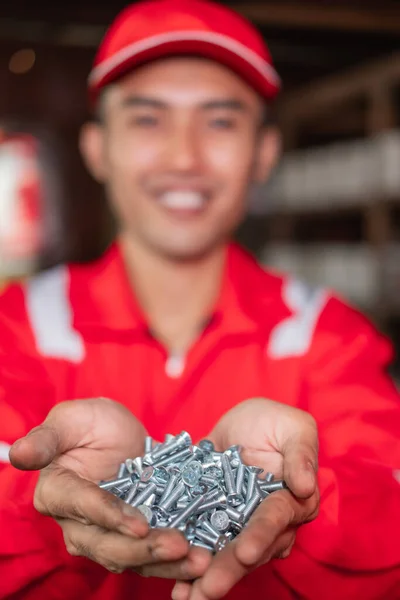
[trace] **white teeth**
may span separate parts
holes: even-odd
[[[163,194],[160,198],[160,202],[165,206],[169,208],[176,209],[197,209],[201,208],[205,201],[204,197],[201,193],[188,191],[171,191]]]

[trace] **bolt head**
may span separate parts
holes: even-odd
[[[261,467],[252,466],[248,466],[247,468],[249,472],[254,473],[256,473],[258,475],[262,473],[263,473],[264,469],[260,468]]]
[[[236,507],[243,503],[243,496],[240,494],[235,493],[231,494],[228,494],[227,498],[227,502],[230,506],[235,507]]]
[[[217,530],[221,532],[224,532],[228,530],[230,524],[230,520],[226,512],[217,510],[211,515],[210,520],[211,525]]]
[[[200,441],[198,445],[204,452],[208,453],[212,453],[215,449],[214,444],[211,440],[204,439]]]
[[[140,481],[145,482],[147,482],[153,477],[155,469],[151,466],[147,466],[149,467],[144,468],[140,477]]]

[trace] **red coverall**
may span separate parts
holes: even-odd
[[[151,335],[130,289],[119,249],[114,244],[100,260],[86,265],[61,266],[39,275],[23,285],[9,285],[0,299],[0,436],[2,459],[0,466],[0,598],[31,600],[108,600],[168,598],[173,582],[159,579],[143,579],[130,571],[116,576],[88,560],[67,555],[58,524],[36,512],[31,502],[37,473],[18,472],[7,463],[7,445],[41,422],[54,404],[69,399],[105,396],[123,403],[142,421],[152,436],[161,440],[165,433],[188,430],[196,440],[205,435],[231,406],[251,397],[264,396],[311,412],[320,429],[320,465],[321,511],[316,521],[301,528],[290,559],[272,561],[246,578],[227,596],[232,599],[258,598],[276,600],[299,598],[311,600],[400,600],[400,398],[384,369],[392,355],[390,346],[360,314],[324,291],[310,289],[297,281],[263,271],[252,258],[233,245],[229,249],[221,294],[207,328],[185,357],[171,357]]]

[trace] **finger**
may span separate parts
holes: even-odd
[[[290,492],[283,491],[276,494],[273,494],[265,499],[256,510],[245,529],[241,532],[237,539],[236,554],[238,561],[249,567],[253,567],[261,561],[271,552],[273,545],[281,533],[284,532],[295,516],[293,508],[288,500],[287,495],[290,499]]]
[[[147,522],[141,512],[127,504],[109,492],[103,490],[93,483],[66,469],[59,467],[50,466],[42,472],[34,495],[34,506],[42,514],[58,519],[69,519],[86,525],[90,524],[136,537],[143,537],[148,533],[149,527]]]
[[[317,428],[315,422],[311,416],[304,414],[304,426],[299,428],[300,433],[289,437],[282,445],[283,463],[283,476],[293,494],[299,498],[309,498],[315,491],[317,483],[318,457],[318,439]]]
[[[218,600],[226,596],[236,583],[242,579],[251,570],[247,566],[242,564],[238,559],[236,553],[237,538],[214,557],[204,576],[196,580],[192,585],[189,596],[190,600]]]
[[[133,539],[116,532],[110,532],[96,526],[83,525],[74,521],[68,521],[63,524],[63,530],[66,547],[69,553],[74,556],[82,556],[90,559],[101,565],[109,571],[119,573],[129,568],[136,570],[151,564],[159,563],[160,557],[164,556],[166,561],[176,562],[182,559],[188,553],[188,541],[177,531],[152,530],[144,539]]]
[[[294,545],[296,538],[296,529],[290,529],[280,536],[279,536],[274,545],[272,552],[272,558],[284,559],[288,558]]]
[[[48,465],[59,455],[77,446],[86,431],[89,410],[89,405],[78,401],[74,402],[63,402],[52,409],[43,423],[33,429],[24,437],[16,441],[11,447],[9,457],[14,467],[23,470],[35,470],[44,468]]]
[[[182,560],[173,562],[150,564],[143,567],[136,571],[141,575],[147,577],[155,577],[173,579],[188,580],[190,581],[199,577],[203,576],[210,564],[212,559],[211,553],[205,550],[198,548],[192,548],[187,556]]]
[[[171,598],[173,600],[189,600],[193,584],[188,582],[182,581],[177,581],[172,591]]]

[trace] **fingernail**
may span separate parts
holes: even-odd
[[[152,547],[151,553],[154,559],[157,560],[161,561],[173,559],[174,557],[173,552],[172,554],[171,549],[165,546],[157,546],[153,548]]]

